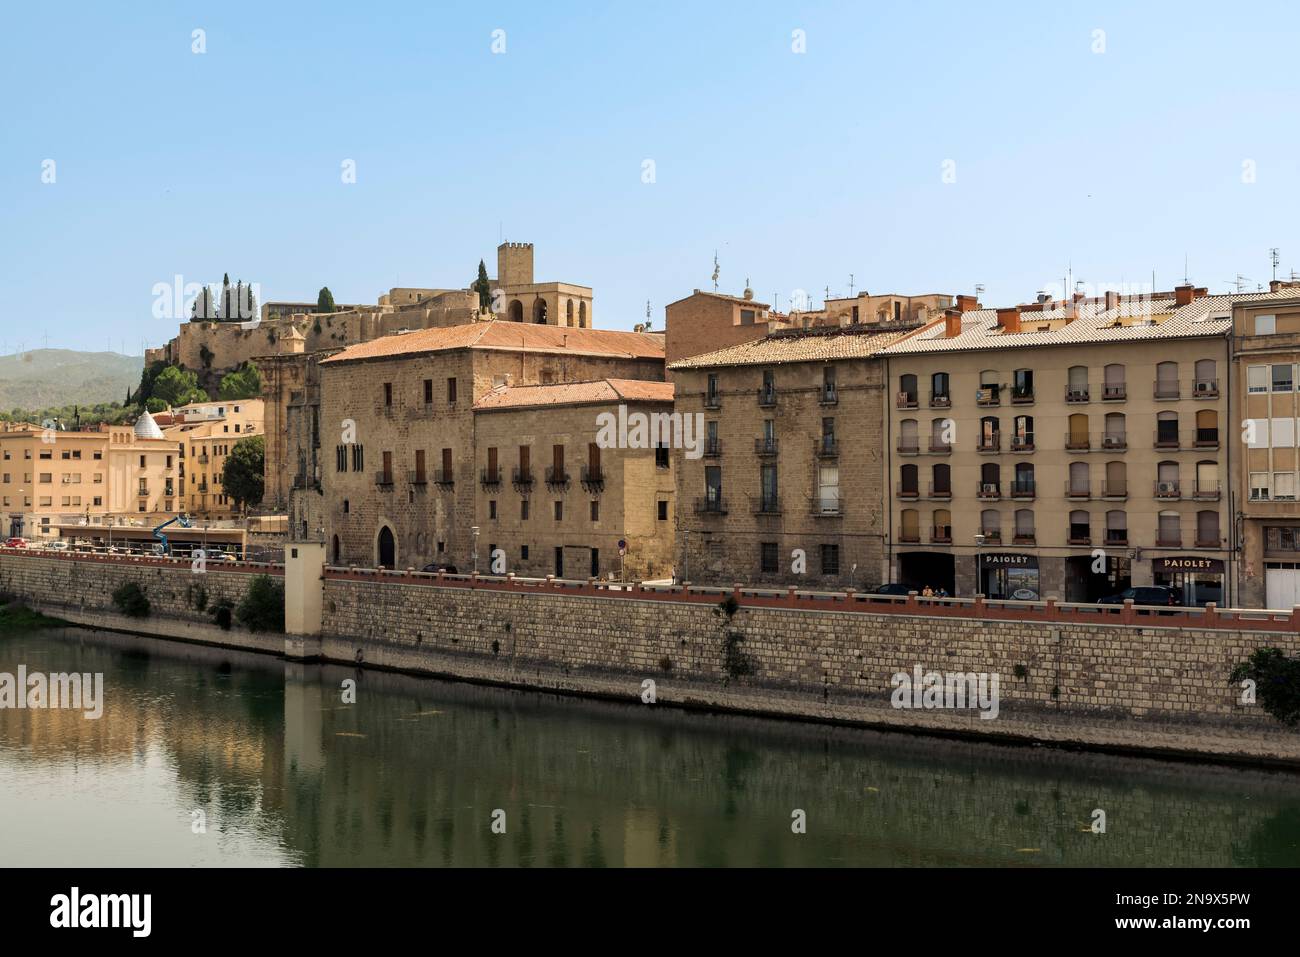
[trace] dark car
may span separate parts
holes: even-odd
[[[873,594],[900,596],[907,596],[910,591],[920,591],[913,586],[896,583],[887,583],[879,585],[872,589]]]
[[[431,573],[443,572],[447,574],[459,574],[456,566],[446,563],[440,563],[437,562],[428,564],[422,568],[422,572]]]
[[[1131,599],[1135,605],[1166,606],[1182,606],[1182,598],[1178,591],[1168,586],[1152,585],[1131,587],[1119,593],[1098,599],[1098,604],[1121,604],[1126,600]]]

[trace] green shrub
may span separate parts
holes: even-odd
[[[266,575],[258,575],[252,581],[247,592],[235,611],[236,618],[252,632],[266,631],[282,632],[284,627],[284,587]]]
[[[1265,647],[1256,650],[1247,662],[1237,665],[1230,674],[1230,682],[1236,683],[1251,679],[1255,684],[1257,699],[1266,712],[1286,726],[1295,727],[1300,720],[1300,659],[1287,659],[1279,648]]]
[[[138,583],[131,582],[122,585],[112,593],[112,602],[121,612],[131,617],[140,618],[147,617],[151,611],[151,603]]]
[[[233,603],[228,599],[222,598],[212,607],[212,615],[214,623],[224,630],[230,630],[233,618]]]

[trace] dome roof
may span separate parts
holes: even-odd
[[[137,420],[134,426],[134,435],[140,439],[165,439],[164,435],[150,413],[146,410]]]

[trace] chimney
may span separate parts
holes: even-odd
[[[962,310],[958,308],[950,308],[945,310],[944,317],[944,338],[953,338],[960,334],[962,325]]]
[[[979,305],[975,296],[967,295],[956,295],[956,307],[959,313],[964,313],[978,309]]]
[[[1003,308],[997,309],[997,325],[1003,329],[1004,333],[1020,333],[1020,310],[1018,305],[1013,307]]]
[[[1119,292],[1115,290],[1107,290],[1105,293],[1105,307],[1106,311],[1113,311],[1118,308],[1119,302]]]
[[[1190,284],[1183,284],[1174,288],[1176,305],[1180,307],[1188,305],[1192,302],[1195,297],[1195,288]]]

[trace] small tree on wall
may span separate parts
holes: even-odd
[[[331,292],[328,287],[322,287],[318,295],[317,312],[326,313],[332,313],[336,311],[336,306]]]
[[[223,467],[221,482],[225,492],[239,508],[261,503],[264,493],[265,448],[263,436],[259,435],[241,440],[235,444]]]
[[[479,261],[477,278],[470,288],[478,293],[480,310],[489,310],[491,303],[491,295],[490,284],[484,261]]]

